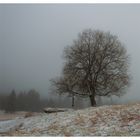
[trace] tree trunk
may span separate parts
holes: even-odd
[[[90,98],[91,106],[95,107],[96,106],[96,102],[94,94],[90,95]]]
[[[72,95],[72,107],[74,107],[74,95]]]

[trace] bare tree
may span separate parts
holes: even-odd
[[[109,96],[114,95],[119,96],[124,94],[125,89],[129,84],[129,76],[128,71],[129,61],[127,53],[127,51],[124,46],[119,40],[117,36],[112,35],[108,32],[103,32],[98,30],[94,30],[88,29],[80,33],[77,40],[74,40],[72,45],[65,48],[64,53],[65,63],[62,74],[61,78],[56,79],[52,80],[52,82],[59,93],[68,93],[74,96],[76,95],[87,96],[90,98],[91,106],[96,106],[95,95],[101,96]]]

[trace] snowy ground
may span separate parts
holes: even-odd
[[[120,105],[105,106],[99,107],[92,107],[80,110],[72,111],[72,110],[65,112],[55,113],[49,114],[43,113],[30,117],[26,118],[20,117],[22,118],[17,118],[13,120],[1,121],[0,124],[0,134],[1,136],[5,135],[9,136],[140,136],[140,103],[134,103],[136,104]]]

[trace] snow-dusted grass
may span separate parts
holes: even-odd
[[[18,136],[140,136],[140,103],[134,103],[136,104],[120,105],[105,106],[99,107],[90,107],[85,109],[77,110],[70,110],[66,112],[54,113],[50,114],[42,113],[35,116],[33,116],[26,118],[19,118],[14,120],[2,122],[0,122],[0,132],[1,130],[5,130],[8,132],[7,135]]]

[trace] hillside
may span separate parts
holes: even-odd
[[[71,111],[56,113],[49,114],[43,113],[37,114],[37,115],[25,118],[24,117],[20,117],[13,120],[1,121],[0,124],[0,134],[2,135],[19,136],[140,136],[140,103],[134,103],[136,104],[118,105],[107,106],[97,107],[92,107],[80,110]]]

